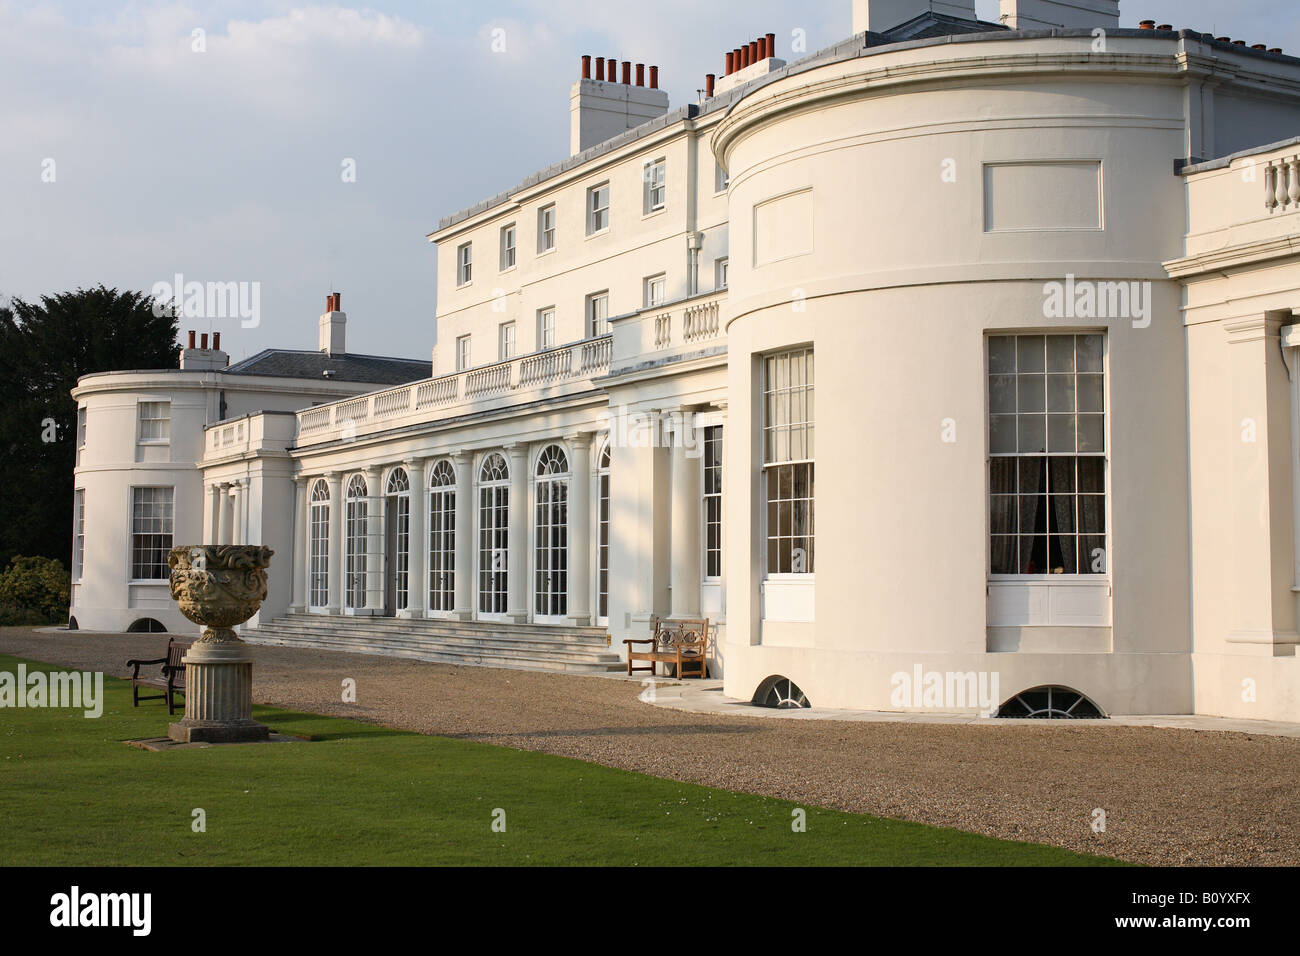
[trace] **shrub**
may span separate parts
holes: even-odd
[[[0,623],[11,623],[5,618],[29,618],[12,623],[61,623],[66,619],[70,602],[70,576],[59,560],[36,556],[30,557],[16,556],[0,575]]]

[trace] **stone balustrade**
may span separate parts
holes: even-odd
[[[608,370],[612,353],[611,335],[605,335],[498,363],[347,399],[297,412],[297,445],[302,446],[343,438],[354,438],[367,432],[426,419],[430,411],[449,409],[501,396],[513,397],[530,390],[542,391],[581,383]]]

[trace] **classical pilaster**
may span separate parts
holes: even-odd
[[[217,520],[215,510],[217,499],[215,486],[209,483],[205,483],[204,490],[204,526],[201,537],[204,543],[216,543]]]
[[[236,479],[232,484],[232,510],[231,530],[229,543],[233,545],[241,545],[246,543],[244,539],[246,522],[244,513],[247,483],[246,479]]]
[[[429,499],[426,470],[426,459],[414,457],[403,462],[410,484],[409,500],[410,504],[408,550],[407,607],[404,616],[415,618],[424,618],[429,588],[427,570],[428,546],[426,524],[429,508]]]
[[[529,447],[527,443],[517,443],[507,447],[510,472],[508,583],[508,618],[515,623],[525,623],[529,620],[528,583],[532,563],[528,548],[531,507],[529,464]]]
[[[1240,652],[1271,655],[1275,646],[1298,644],[1291,568],[1294,560],[1291,388],[1279,341],[1282,322],[1291,320],[1289,314],[1271,312],[1224,322],[1229,342],[1229,367],[1232,378],[1231,455],[1226,463],[1230,474],[1233,553],[1230,582],[1231,608],[1229,644],[1238,645]]]
[[[475,540],[474,455],[468,451],[460,451],[453,455],[456,479],[455,526],[454,542],[455,556],[454,579],[454,617],[461,620],[472,620],[475,614],[474,595],[474,544]]]
[[[310,504],[308,500],[308,482],[305,476],[299,475],[294,477],[294,494],[293,531],[291,539],[294,553],[286,556],[292,567],[292,601],[289,609],[291,613],[304,613],[307,606],[307,569],[310,559]]]
[[[701,440],[694,427],[694,411],[689,408],[679,408],[672,413],[672,446],[670,560],[671,615],[675,618],[698,618],[700,611],[701,505]]]
[[[382,469],[375,465],[364,470],[367,494],[365,585],[366,591],[365,612],[371,615],[383,615],[385,608],[386,526],[386,500]]]
[[[570,450],[570,474],[568,510],[568,581],[567,604],[569,623],[583,627],[591,623],[591,596],[592,588],[590,556],[591,550],[590,517],[591,453],[592,433],[580,432],[565,436]]]
[[[328,473],[327,480],[329,491],[329,513],[327,571],[327,613],[337,615],[342,613],[344,528],[344,508],[342,486],[342,473],[338,471]]]

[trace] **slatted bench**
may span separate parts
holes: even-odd
[[[627,672],[630,677],[635,672],[649,672],[653,677],[657,663],[675,664],[675,677],[684,678],[687,670],[694,671],[694,676],[704,679],[707,674],[706,652],[709,629],[709,619],[683,619],[671,621],[655,616],[653,620],[653,635],[647,638],[624,640],[627,650]],[[633,667],[635,661],[648,662],[648,666]],[[649,645],[648,649],[638,649],[633,645]]]
[[[169,715],[175,715],[175,694],[184,695],[186,686],[186,667],[182,660],[191,645],[171,638],[168,643],[166,656],[158,659],[129,659],[126,664],[134,668],[131,680],[133,691],[133,706],[137,707],[142,700],[166,700]],[[161,674],[141,677],[140,668],[161,665]],[[140,687],[163,689],[164,694],[140,696]]]

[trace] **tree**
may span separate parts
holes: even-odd
[[[154,298],[143,293],[106,288],[102,286],[42,297],[38,304],[15,299],[8,308],[0,308],[0,567],[19,554],[55,558],[70,566],[76,434],[76,404],[69,394],[80,376],[96,372],[177,367],[179,353],[177,320],[171,307],[156,316]]]

